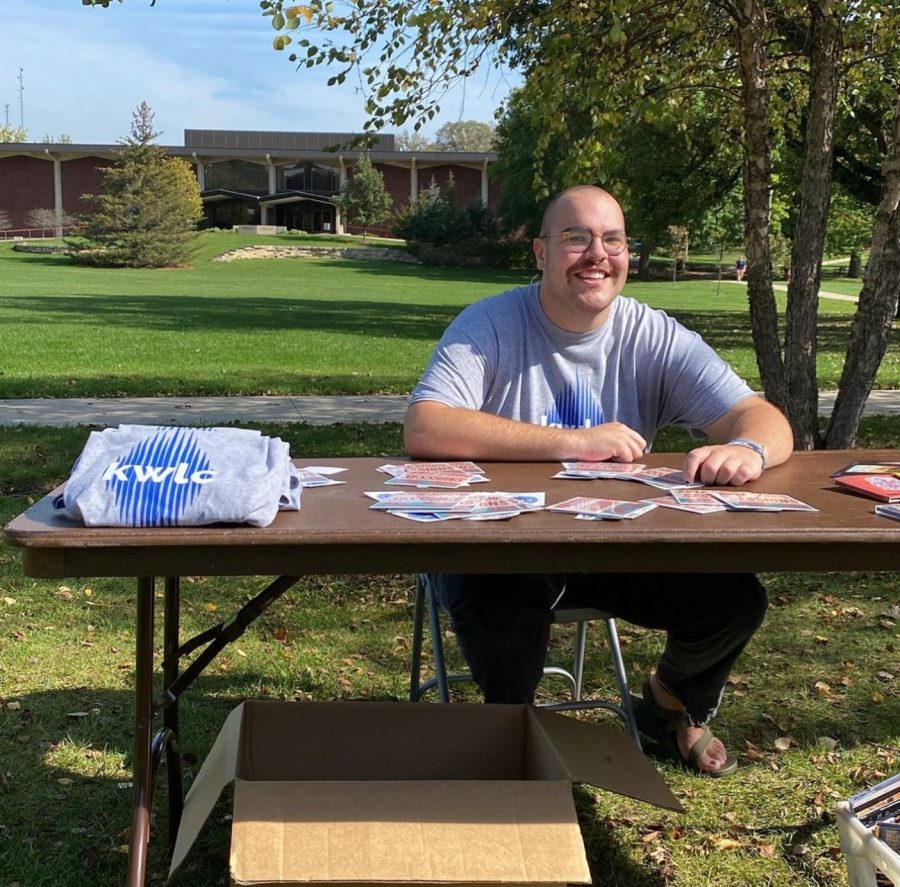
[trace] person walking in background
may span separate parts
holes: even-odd
[[[736,276],[738,281],[743,281],[745,273],[747,264],[743,257],[739,257],[735,264],[736,272]]]

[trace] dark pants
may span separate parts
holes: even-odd
[[[594,607],[639,626],[667,631],[667,642],[656,672],[660,683],[683,703],[693,724],[706,724],[717,711],[729,673],[742,650],[762,622],[767,606],[766,592],[753,574],[443,574],[430,576],[442,606],[450,613],[461,650],[487,702],[531,702],[542,675],[552,619],[551,607],[563,593],[563,603],[569,607]]]

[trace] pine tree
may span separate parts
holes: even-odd
[[[340,204],[350,223],[363,227],[364,243],[367,239],[367,228],[382,223],[391,217],[393,201],[386,189],[383,176],[366,157],[361,157],[354,167],[351,179],[342,192]]]
[[[91,208],[84,218],[83,238],[72,244],[75,259],[88,264],[121,267],[167,267],[186,263],[190,258],[196,234],[196,222],[202,215],[202,205],[197,182],[187,161],[169,156],[155,142],[157,135],[153,128],[153,113],[144,101],[132,115],[131,135],[124,140],[116,164],[103,170],[104,187],[103,194],[85,197]]]

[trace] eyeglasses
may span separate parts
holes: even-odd
[[[586,227],[570,227],[561,232],[544,235],[540,235],[540,239],[547,239],[553,237],[563,238],[564,248],[574,253],[583,253],[589,249],[595,238],[600,240],[606,253],[611,256],[616,256],[624,252],[628,245],[628,239],[625,231],[611,231],[600,234],[596,234]]]

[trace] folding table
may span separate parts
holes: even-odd
[[[304,490],[300,512],[282,512],[269,527],[217,526],[198,528],[87,528],[54,512],[51,493],[14,520],[4,530],[8,542],[22,548],[26,575],[51,579],[102,576],[131,577],[137,581],[133,814],[127,883],[134,887],[144,883],[151,808],[158,767],[165,756],[169,780],[170,839],[177,829],[182,803],[181,763],[178,748],[179,696],[226,644],[237,638],[260,613],[304,575],[418,572],[686,572],[900,570],[900,523],[874,515],[874,501],[842,492],[830,480],[830,473],[853,461],[900,461],[900,450],[801,452],[744,489],[789,494],[818,508],[818,512],[688,514],[661,508],[632,521],[582,521],[565,514],[535,511],[507,521],[451,521],[421,524],[371,510],[364,491],[381,489],[386,476],[374,470],[386,459],[360,458],[315,461],[349,469],[338,477],[346,484]],[[179,638],[180,576],[221,576],[254,575],[277,577],[227,621],[185,642]],[[635,500],[663,493],[633,482],[551,480],[561,466],[555,463],[481,463],[491,483],[476,486],[478,490],[545,491],[548,505],[576,495]],[[155,694],[153,658],[156,578],[164,579],[162,691]],[[652,454],[643,459],[648,465],[680,467],[683,454]]]

